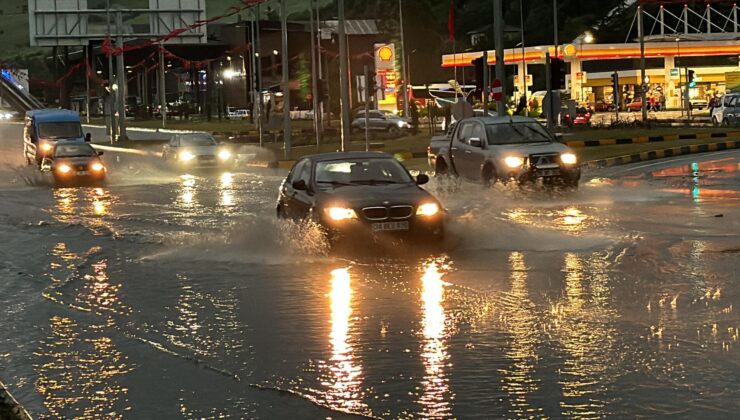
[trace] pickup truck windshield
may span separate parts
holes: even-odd
[[[183,135],[180,140],[180,146],[193,147],[210,146],[214,146],[218,144],[214,138],[209,135]]]
[[[39,137],[49,139],[68,138],[78,138],[82,137],[82,132],[80,123],[76,122],[52,122],[48,123],[43,123],[39,124]]]
[[[540,125],[536,123],[507,123],[503,124],[494,124],[486,125],[488,145],[513,144],[531,143],[544,142],[549,142],[553,141],[547,131]]]
[[[402,166],[394,159],[350,159],[343,160],[319,162],[316,167],[315,178],[319,188],[332,187],[344,185],[374,185],[404,183],[409,183],[413,181],[410,176]]]

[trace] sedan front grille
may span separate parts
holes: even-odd
[[[399,220],[400,219],[407,219],[411,217],[413,213],[413,206],[404,205],[402,206],[395,206],[390,208],[389,213],[391,219]]]
[[[389,215],[388,209],[385,207],[367,207],[362,209],[363,215],[369,220],[375,221],[379,221],[388,219]]]
[[[79,171],[83,171],[87,170],[87,166],[85,165],[77,165],[77,170]]]

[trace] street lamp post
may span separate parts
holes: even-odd
[[[525,105],[524,110],[524,115],[528,116],[527,88],[527,73],[525,55],[525,47],[524,24],[524,17],[523,8],[524,0],[520,0],[519,4],[520,8],[520,21],[521,43],[521,60],[523,72],[520,76],[522,79],[523,96]]]
[[[404,115],[407,119],[409,115],[409,109],[408,84],[408,80],[406,80],[407,72],[407,67],[405,51],[405,44],[403,18],[403,9],[402,0],[398,0],[399,12],[400,32],[402,69],[401,69],[403,80],[402,88],[403,88]]]

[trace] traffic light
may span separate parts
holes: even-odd
[[[687,82],[689,87],[692,88],[696,87],[695,75],[695,71],[693,70],[688,70],[687,75]]]
[[[561,89],[565,87],[566,63],[562,59],[556,58],[551,58],[551,85],[553,90]]]
[[[368,97],[376,97],[377,95],[378,88],[377,79],[377,75],[375,71],[370,71],[368,74],[367,87],[368,85]]]
[[[475,68],[475,78],[476,92],[480,94],[483,90],[484,84],[484,60],[482,56],[473,60],[472,59],[472,63]]]

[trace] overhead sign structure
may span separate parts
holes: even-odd
[[[99,40],[120,35],[126,38],[150,39],[169,35],[178,31],[177,35],[167,40],[166,43],[190,44],[206,42],[207,25],[193,27],[196,23],[204,21],[206,14],[205,0],[149,0],[149,8],[123,8],[117,5],[109,10],[102,8],[90,8],[89,0],[29,0],[28,4],[30,45],[35,47],[87,45],[90,40]],[[116,23],[118,13],[122,15],[122,24],[119,28]]]

